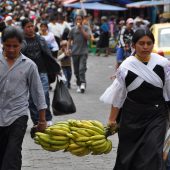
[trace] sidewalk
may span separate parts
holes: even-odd
[[[114,165],[116,155],[117,145],[118,139],[116,135],[109,137],[113,143],[113,147],[112,151],[108,154],[104,155],[96,155],[98,156],[89,155],[82,157],[77,157],[69,153],[65,153],[61,151],[55,152],[51,152],[45,151],[38,145],[34,144],[34,142],[31,138],[29,133],[33,123],[29,120],[28,129],[27,127],[27,132],[24,139],[22,156],[23,154],[23,163],[22,170],[35,170],[33,169],[40,170],[112,170]],[[76,93],[76,89],[74,81],[74,74],[72,80],[72,88],[70,92],[73,98],[77,108],[77,112],[73,114],[61,116],[56,116],[53,118],[53,122],[70,119],[70,118],[77,119],[95,119],[101,121],[106,126],[108,115],[109,115],[110,105],[106,105],[99,101],[99,97],[104,91],[112,82],[109,78],[112,74],[114,69],[115,60],[115,56],[103,57],[97,57],[91,55],[88,59],[87,84],[87,90],[84,94],[80,94]],[[53,96],[53,90],[50,93],[51,100]],[[55,86],[55,84],[52,85]]]

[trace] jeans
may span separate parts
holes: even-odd
[[[124,58],[124,49],[120,47],[117,47],[116,51],[117,61],[119,63],[123,62]]]
[[[83,55],[75,55],[72,57],[73,59],[74,73],[76,77],[77,81],[77,85],[80,86],[82,82],[83,83],[86,83],[86,79],[85,75],[87,68],[86,64],[87,62],[87,55],[85,54]]]
[[[52,115],[50,109],[50,105],[49,90],[49,86],[48,77],[47,73],[40,73],[40,75],[39,73],[42,84],[43,88],[46,101],[47,106],[46,113],[46,121],[51,121],[52,119]],[[39,118],[39,114],[37,109],[33,102],[33,100],[31,96],[30,95],[29,104],[29,108],[31,116],[31,118],[33,122],[33,123],[35,126],[38,122]]]
[[[66,80],[66,85],[69,89],[70,87],[70,82],[72,75],[72,71],[71,66],[63,66],[62,69],[64,74],[67,81]]]
[[[23,139],[26,131],[27,126],[28,116],[25,115],[20,117],[16,120],[9,126],[4,127],[0,127],[0,167],[1,170],[21,170],[22,160],[22,153],[21,155]]]

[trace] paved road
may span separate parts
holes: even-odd
[[[30,137],[29,132],[30,134],[30,129],[32,125],[30,119],[29,122],[26,134],[23,145],[23,163],[22,170],[35,170],[33,169],[40,170],[112,170],[114,165],[116,154],[117,144],[118,140],[116,135],[109,137],[113,143],[113,147],[112,151],[108,154],[95,156],[89,155],[82,157],[77,157],[68,153],[63,153],[62,151],[54,152],[49,152],[42,150],[40,146],[35,144],[33,140]],[[71,118],[80,119],[95,119],[100,121],[104,124],[107,124],[107,119],[109,114],[110,106],[102,103],[98,100],[100,96],[104,91],[112,82],[109,78],[112,74],[114,69],[115,58],[114,56],[104,57],[89,56],[88,62],[87,81],[88,82],[87,86],[87,90],[85,94],[80,94],[76,93],[76,89],[74,81],[74,75],[72,81],[72,88],[70,91],[75,102],[77,109],[77,113],[64,116],[55,116],[53,119],[54,122],[61,120],[66,120]],[[50,94],[52,99],[53,94],[53,90]]]

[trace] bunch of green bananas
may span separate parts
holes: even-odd
[[[67,135],[69,133],[70,133],[69,125],[68,123],[63,121],[64,122],[59,122],[56,124],[47,128],[46,129],[44,133],[40,132],[36,132],[35,134],[35,138],[34,139],[35,143],[41,145],[43,149],[47,150],[48,151],[55,151],[62,150],[68,148],[70,139],[69,138]]]
[[[72,154],[78,156],[84,156],[89,154],[96,155],[105,154],[109,153],[112,149],[112,142],[108,139],[107,138],[106,129],[101,122],[100,122],[96,120],[79,120],[69,119],[68,121],[64,121],[58,122],[52,126],[48,127],[45,131],[44,133],[38,132],[36,133],[35,142],[35,143],[40,144],[43,148],[44,149],[50,151],[56,151],[61,150],[68,151]]]

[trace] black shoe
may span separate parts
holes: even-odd
[[[67,86],[68,89],[71,89],[71,85],[69,83]]]

